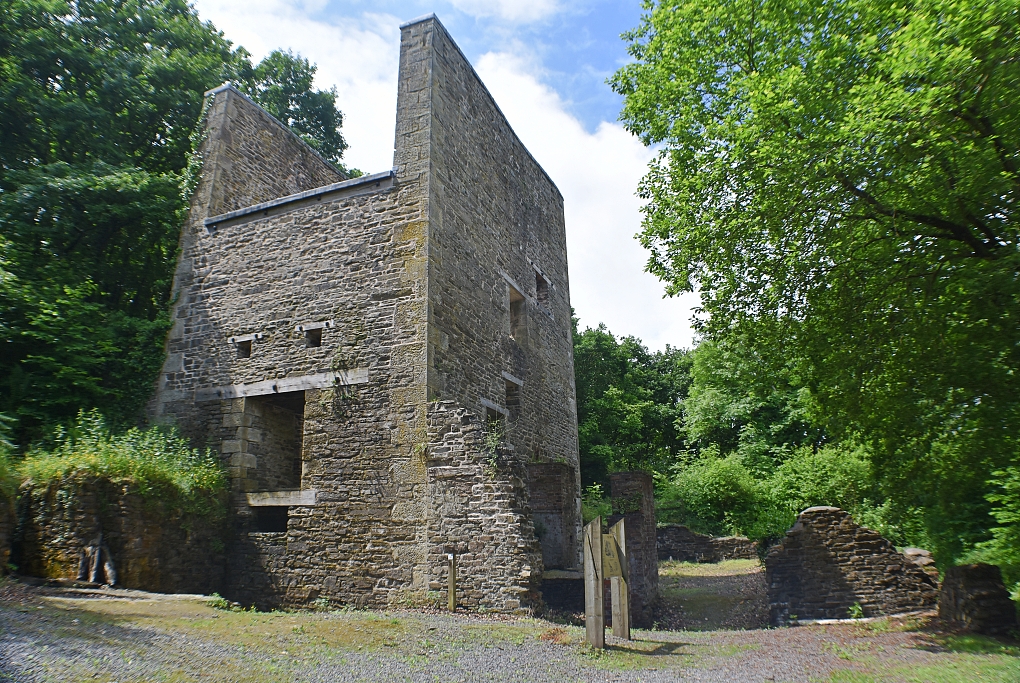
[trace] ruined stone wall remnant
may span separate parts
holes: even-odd
[[[659,526],[657,533],[657,547],[659,560],[672,560],[684,562],[707,563],[716,563],[724,560],[737,559],[758,559],[758,543],[743,537],[736,536],[728,537],[714,537],[694,532],[682,525],[673,524]]]
[[[938,600],[939,618],[948,625],[969,631],[991,635],[1007,635],[1018,627],[1017,608],[1003,582],[1000,567],[986,564],[972,564],[947,568],[942,584]]]
[[[90,547],[108,549],[115,567],[117,586],[152,591],[209,594],[223,589],[225,526],[216,518],[182,511],[163,501],[145,498],[129,484],[82,474],[70,474],[41,486],[28,482],[22,486],[18,502],[19,529],[14,545],[13,560],[21,574],[56,579],[74,580],[79,577],[83,553]]]
[[[319,598],[368,606],[431,600],[430,591],[446,590],[447,552],[457,552],[460,605],[510,611],[541,606],[537,588],[545,565],[576,569],[580,556],[580,490],[563,201],[559,191],[519,140],[471,66],[435,16],[402,26],[393,169],[348,181],[250,100],[226,85],[209,92],[202,172],[184,228],[174,286],[175,307],[162,376],[150,408],[153,421],[176,424],[195,444],[217,447],[231,477],[231,528],[224,595],[261,606],[300,605]]]
[[[848,513],[835,507],[813,507],[802,512],[780,543],[771,549],[766,559],[766,579],[772,624],[781,625],[793,618],[804,619],[849,618],[851,607],[859,603],[865,616],[889,615],[933,608],[937,599],[937,587],[934,579],[899,552],[880,534],[856,524]]]
[[[651,475],[645,472],[631,471],[610,474],[611,498],[614,513],[606,520],[609,528],[622,518],[625,522],[626,540],[629,569],[629,579],[631,622],[635,627],[646,628],[652,626],[653,608],[658,599],[658,567],[656,525],[654,502],[654,487]]]

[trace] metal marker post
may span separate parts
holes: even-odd
[[[454,553],[448,553],[448,608],[453,613],[456,609],[456,561]]]

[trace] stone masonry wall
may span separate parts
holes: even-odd
[[[223,590],[225,526],[213,518],[182,512],[163,502],[142,497],[129,484],[75,474],[43,485],[23,484],[18,503],[19,526],[14,549],[14,560],[21,574],[49,578],[76,579],[78,574],[81,551],[100,536],[113,555],[118,586],[151,591],[207,594]]]
[[[445,578],[447,546],[462,553],[464,604],[511,610],[540,605],[534,586],[543,564],[530,515],[526,461],[561,461],[577,469],[576,429],[561,198],[517,140],[471,68],[434,17],[402,26],[394,171],[313,189],[336,181],[315,157],[274,145],[277,123],[231,88],[212,90],[201,180],[192,201],[174,288],[177,303],[162,376],[150,410],[155,421],[176,423],[196,444],[217,447],[232,476],[232,532],[225,595],[248,605],[300,605],[322,596],[340,604],[381,605],[420,599]],[[506,294],[511,271],[536,288],[538,268],[545,270],[550,287],[519,340],[509,340]],[[506,381],[515,380],[521,402],[493,465],[480,436],[488,404],[506,411]],[[305,393],[300,446],[267,411],[267,395],[296,404]],[[292,486],[265,467],[266,456],[289,450],[288,441],[300,450],[300,479],[292,497],[279,490]],[[322,329],[321,346],[308,345],[300,326]],[[579,490],[575,490],[567,516],[579,528]],[[250,355],[239,353],[233,339],[252,344]],[[269,517],[285,523],[283,529],[255,522]]]
[[[482,420],[449,400],[432,403],[429,416],[428,478],[430,500],[436,512],[430,530],[430,559],[434,567],[446,560],[446,553],[453,552],[458,556],[458,603],[466,607],[513,611],[540,606],[539,580],[541,572],[541,551],[535,536],[529,509],[519,503],[527,498],[526,471],[513,453],[505,450],[488,452],[484,446]],[[441,591],[446,589],[446,571],[435,570],[430,590]]]
[[[1011,599],[1009,592],[1005,587],[999,566],[984,564],[971,564],[947,568],[941,587],[938,603],[939,618],[950,627],[991,635],[1007,635],[1018,628],[1017,605]]]
[[[220,184],[219,156],[210,152],[193,202],[177,278],[175,322],[168,339],[168,358],[152,410],[157,421],[176,422],[197,444],[218,447],[231,472],[234,540],[229,549],[228,597],[265,606],[300,604],[320,596],[339,602],[384,605],[410,591],[426,591],[424,468],[414,464],[411,450],[425,439],[425,308],[423,204],[419,179],[369,178],[298,201],[205,226],[209,210],[203,196],[222,196],[220,207],[232,207],[255,196],[247,188]],[[306,390],[299,489],[316,492],[315,505],[289,506],[286,532],[278,535],[258,533],[245,494],[278,486],[258,472],[258,453],[266,450],[256,408],[260,395],[199,401],[201,390],[299,379],[344,370],[360,377],[354,385]],[[230,100],[230,113],[258,122],[255,105],[227,90],[214,95]],[[307,323],[325,324],[320,347],[309,347],[297,327]],[[228,338],[255,334],[250,357],[241,359]],[[279,149],[259,149],[269,169],[281,165]],[[247,149],[235,132],[230,139],[236,149]],[[249,138],[262,139],[261,130],[244,131]],[[221,126],[236,132],[231,118]]]
[[[532,462],[527,465],[531,514],[542,549],[544,569],[572,569],[575,558],[572,551],[576,543],[572,511],[576,486],[576,471],[566,463],[556,462]]]
[[[757,543],[744,537],[713,537],[694,532],[684,526],[676,524],[667,524],[657,528],[657,547],[659,560],[674,560],[683,562],[712,563],[733,559],[758,559]]]
[[[215,175],[208,187],[206,215],[211,216],[225,213],[274,199],[346,180],[345,176],[321,157],[290,130],[234,88],[222,86],[209,92],[206,97],[212,97],[206,116],[208,121],[204,157],[211,162]]]
[[[780,543],[771,549],[766,559],[766,579],[772,625],[782,625],[795,615],[799,619],[848,618],[850,607],[860,603],[865,617],[902,613],[935,607],[937,599],[936,581],[894,549],[891,543],[872,530],[857,525],[846,511],[831,507],[813,507],[804,511]]]
[[[439,22],[431,18],[403,27],[402,41],[415,77],[407,81],[407,88],[430,88],[430,97],[407,101],[421,104],[420,116],[405,117],[422,121],[420,131],[429,136],[429,357],[428,382],[430,399],[451,400],[471,414],[482,416],[496,410],[506,425],[506,442],[518,466],[530,462],[562,462],[576,471],[578,455],[568,280],[562,195],[518,139],[476,73]],[[563,537],[572,544],[560,561],[561,566],[580,567],[580,483],[578,477],[564,511],[571,531]],[[523,296],[516,327],[511,326],[511,289]],[[520,500],[507,501],[508,511],[528,508],[529,488],[523,487]],[[514,491],[518,488],[507,480],[497,484]],[[542,558],[535,557],[527,563],[537,569]]]

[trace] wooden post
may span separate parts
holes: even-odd
[[[612,576],[611,583],[612,621],[613,635],[626,640],[631,640],[630,625],[629,587],[628,586],[629,570],[627,558],[625,527],[625,522],[622,518],[610,531],[611,539],[616,543],[622,570],[622,576]]]
[[[584,563],[586,643],[593,648],[605,648],[603,589],[602,544],[601,517],[597,517],[584,528],[584,541],[583,545]]]
[[[456,563],[455,554],[451,552],[448,555],[448,607],[451,612],[456,611]]]

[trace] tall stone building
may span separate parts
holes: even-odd
[[[538,605],[542,571],[580,566],[580,493],[568,280],[562,195],[518,138],[464,56],[435,16],[402,25],[394,163],[392,170],[349,180],[263,110],[228,84],[207,93],[202,171],[183,233],[175,286],[176,305],[163,373],[151,408],[155,421],[175,424],[196,443],[217,449],[230,469],[232,525],[224,592],[235,600],[263,605],[298,605],[321,597],[365,606],[415,602],[446,586],[447,552],[458,554],[459,602],[469,607],[514,610]]]

